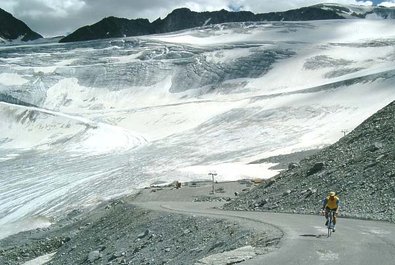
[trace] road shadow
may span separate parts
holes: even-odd
[[[303,234],[299,236],[304,237],[318,238],[327,237],[327,234]]]

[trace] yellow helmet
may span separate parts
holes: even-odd
[[[336,193],[332,191],[328,193],[328,196],[332,197],[336,195]]]

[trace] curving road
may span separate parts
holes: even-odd
[[[313,264],[376,265],[395,265],[395,225],[390,223],[339,218],[337,230],[329,239],[326,235],[327,231],[324,226],[324,220],[322,216],[316,216],[259,212],[225,211],[214,208],[221,203],[207,203],[165,201],[152,201],[150,202],[142,202],[134,204],[153,210],[168,211],[189,214],[224,218],[237,221],[242,220],[244,225],[251,226],[256,230],[267,229],[267,225],[263,227],[262,222],[273,225],[283,231],[284,235],[279,248],[267,254],[258,256],[252,259],[239,263],[244,265],[273,264],[289,264],[296,265]]]

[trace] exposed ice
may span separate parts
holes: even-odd
[[[233,180],[241,178],[269,178],[279,171],[270,169],[274,164],[248,164],[266,157],[322,147],[335,142],[375,112],[395,99],[395,41],[394,22],[390,20],[334,20],[330,21],[293,22],[233,23],[209,26],[167,34],[63,44],[50,43],[0,47],[0,214],[0,238],[23,229],[20,224],[39,215],[54,221],[73,209],[93,206],[102,201],[134,192],[139,188],[161,181],[167,182],[208,178],[208,173],[213,170],[218,173],[218,180]]]

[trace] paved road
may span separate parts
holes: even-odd
[[[157,202],[142,202],[137,204],[150,209],[216,217],[221,217],[233,220],[243,220],[244,224],[259,230],[263,222],[273,225],[283,231],[284,236],[280,244],[280,248],[267,254],[258,256],[253,259],[240,263],[244,265],[271,264],[291,264],[295,265],[316,264],[373,265],[395,265],[395,224],[339,218],[336,232],[328,239],[326,235],[327,231],[324,226],[324,220],[322,216],[297,215],[254,212],[244,212],[224,211],[214,208],[219,203],[173,202]]]

